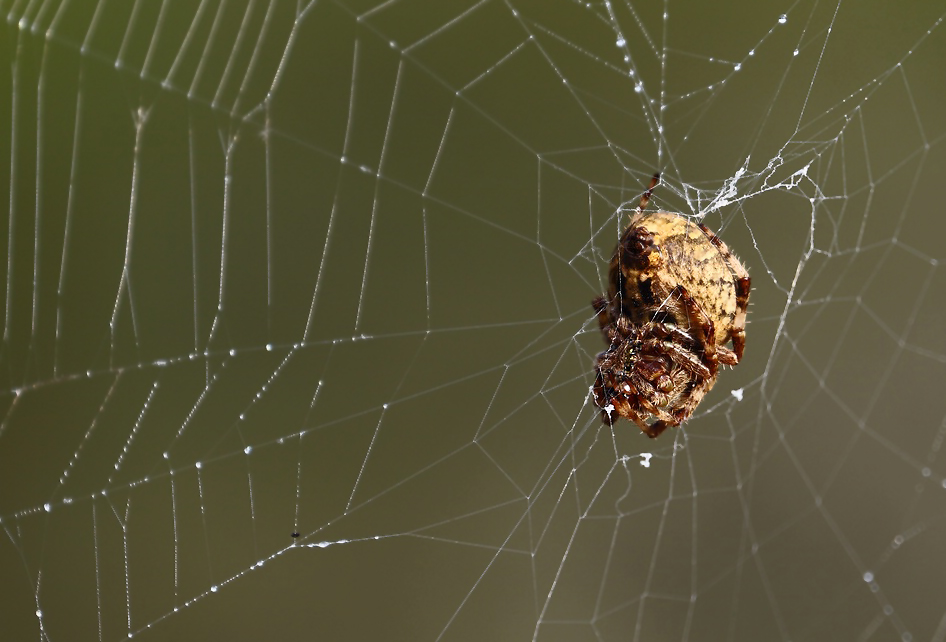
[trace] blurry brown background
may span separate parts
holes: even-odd
[[[0,638],[6,640],[384,639],[391,640],[946,640],[946,465],[939,453],[946,430],[946,290],[943,199],[946,43],[942,3],[674,3],[481,2],[133,3],[5,3],[0,80],[0,201],[9,204],[3,236],[4,328],[0,359]],[[753,278],[746,360],[722,378],[690,423],[651,442],[629,423],[603,428],[588,400],[592,360],[602,344],[590,307],[625,219],[618,206],[635,201],[656,169],[665,175],[655,206],[704,218],[742,258]],[[728,206],[710,206],[742,167]]]

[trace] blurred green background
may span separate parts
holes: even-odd
[[[358,2],[5,2],[0,40],[0,190],[9,212],[1,229],[4,312],[0,380],[0,640],[255,640],[272,638],[366,640],[946,640],[946,463],[938,457],[946,430],[946,284],[943,266],[946,111],[944,8],[941,2],[794,3]],[[664,175],[651,206],[704,218],[748,265],[753,281],[745,361],[722,377],[688,424],[651,442],[627,422],[604,428],[588,397],[593,358],[604,346],[590,307],[630,207],[658,169]]]

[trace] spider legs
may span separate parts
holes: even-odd
[[[737,312],[732,333],[732,339],[734,355],[737,363],[742,360],[745,344],[745,331],[746,319],[751,280],[745,268],[730,255],[732,259],[731,265],[737,277],[736,284],[736,292]]]
[[[651,339],[642,344],[638,341],[630,340],[612,347],[598,355],[596,364],[597,376],[592,390],[596,404],[601,410],[602,421],[610,426],[621,415],[638,425],[645,434],[655,436],[665,428],[654,431],[654,422],[648,423],[649,419],[654,418],[663,425],[677,425],[681,421],[666,409],[671,403],[670,394],[689,377],[683,368],[674,368],[673,362],[655,349],[661,342]]]
[[[610,318],[608,312],[608,300],[603,296],[598,296],[593,299],[592,304],[593,309],[598,319],[600,327],[603,329],[610,323]]]
[[[654,324],[649,328],[652,333],[664,340],[652,340],[650,350],[659,354],[665,355],[697,377],[706,378],[711,377],[711,370],[691,349],[683,347],[693,343],[692,338],[684,332],[674,327],[661,324]]]
[[[722,346],[717,346],[717,357],[719,362],[725,365],[734,366],[739,363],[739,358],[737,357],[737,353],[730,349]]]
[[[603,373],[599,373],[593,392],[596,404],[601,408],[601,418],[603,423],[610,426],[616,422],[618,417],[623,417],[632,421],[650,438],[655,438],[668,427],[679,423],[672,415],[655,404],[651,397],[659,398],[663,396],[645,380],[636,377],[636,392],[629,382],[617,383],[617,389],[606,384],[603,380]],[[648,424],[645,419],[649,414],[658,420]]]
[[[679,425],[688,419],[697,405],[714,383],[719,363],[730,364],[737,360],[734,351],[716,345],[714,323],[683,286],[679,284],[662,295],[663,303],[649,322],[638,324],[619,307],[620,303],[602,296],[594,298],[592,305],[608,347],[598,355],[596,362],[596,378],[592,391],[603,422],[611,426],[620,416],[632,421],[649,437],[656,437],[670,427]]]
[[[658,437],[665,430],[673,424],[660,420],[659,420],[646,427],[639,425],[643,431],[648,437],[653,439]]]
[[[647,206],[654,190],[660,182],[660,173],[655,173],[652,177],[651,182],[647,190],[643,193],[636,211],[636,215],[639,216],[643,213]]]
[[[668,299],[674,302],[671,307],[679,307],[679,315],[673,315],[686,321],[687,336],[696,343],[698,348],[697,352],[702,354],[702,361],[708,369],[710,376],[715,376],[718,368],[717,348],[715,334],[715,325],[696,300],[691,297],[686,288],[678,284],[673,288]]]

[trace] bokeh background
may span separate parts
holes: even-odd
[[[774,3],[499,1],[132,2],[68,0],[40,3],[4,2],[0,43],[0,202],[8,204],[2,236],[3,332],[0,348],[0,639],[9,640],[397,639],[401,640],[946,640],[946,462],[939,456],[946,429],[946,219],[941,190],[946,172],[946,29],[942,2]],[[604,346],[590,307],[627,214],[657,169],[664,175],[651,205],[702,219],[741,256],[753,279],[746,360],[723,376],[689,423],[652,442],[630,424],[603,427],[589,398],[593,357]]]

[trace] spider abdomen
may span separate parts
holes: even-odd
[[[619,248],[631,247],[631,251],[616,251],[610,267],[609,298],[613,300],[622,288],[623,310],[637,323],[645,323],[655,316],[669,319],[683,329],[689,329],[691,320],[679,313],[679,306],[669,298],[675,286],[682,285],[714,323],[716,344],[720,345],[730,341],[733,330],[739,325],[737,318],[740,308],[740,276],[746,279],[743,307],[748,302],[748,274],[724,244],[708,229],[678,214],[667,212],[654,212],[635,218],[624,233]],[[650,244],[640,244],[641,236],[650,240]],[[745,313],[743,309],[741,322],[744,327]]]

